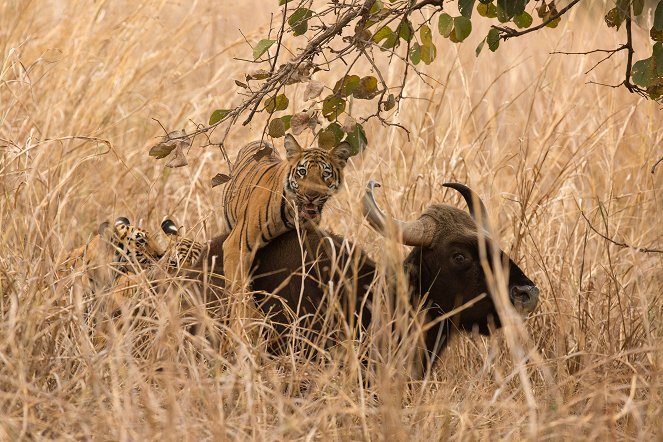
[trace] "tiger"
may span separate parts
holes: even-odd
[[[84,274],[83,283],[85,288],[92,290],[109,287],[122,275],[129,272],[136,272],[153,264],[164,254],[164,250],[152,235],[146,231],[131,224],[127,217],[118,217],[111,228],[109,221],[103,222],[99,227],[95,236],[88,242],[82,246],[73,250],[68,254],[58,270],[58,275],[64,275],[66,271],[79,270]]]
[[[346,140],[330,150],[314,147],[303,149],[292,135],[286,134],[284,141],[286,160],[282,159],[271,143],[264,141],[255,141],[243,147],[239,152],[230,179],[224,186],[221,197],[223,214],[223,234],[229,234],[223,245],[223,272],[235,288],[238,281],[245,282],[255,252],[274,238],[296,227],[298,221],[319,224],[324,205],[329,198],[337,193],[342,183],[343,171],[352,152],[351,146]]]
[[[171,240],[164,258],[166,267],[171,272],[181,268],[191,267],[199,262],[206,249],[206,245],[182,236],[180,230],[172,219],[166,218],[161,224],[162,230]]]

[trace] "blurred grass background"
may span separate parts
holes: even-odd
[[[621,81],[625,53],[584,74],[600,57],[549,55],[551,51],[618,47],[621,37],[605,27],[601,15],[608,7],[600,2],[576,11],[557,28],[503,43],[496,54],[474,55],[474,49],[487,30],[477,25],[466,45],[438,40],[438,59],[424,71],[436,80],[430,88],[412,77],[396,120],[411,133],[367,123],[368,149],[348,164],[344,190],[328,204],[323,226],[357,241],[373,258],[398,262],[406,252],[374,234],[362,220],[356,205],[370,176],[384,183],[379,200],[401,218],[413,219],[431,203],[463,204],[440,186],[447,181],[465,182],[485,198],[503,246],[542,290],[540,306],[525,324],[531,338],[516,355],[501,332],[490,338],[466,335],[454,338],[434,375],[415,383],[388,357],[376,381],[367,388],[351,355],[339,364],[290,358],[285,366],[204,354],[177,325],[176,301],[145,293],[157,312],[153,321],[128,321],[101,350],[91,345],[76,310],[55,283],[54,270],[68,250],[85,242],[101,222],[123,214],[155,231],[164,215],[173,215],[199,240],[211,239],[218,230],[219,191],[209,186],[212,175],[228,171],[218,148],[193,145],[187,168],[169,169],[146,154],[163,131],[155,119],[171,131],[206,122],[212,110],[239,103],[234,80],[253,67],[232,58],[249,58],[251,51],[238,29],[253,43],[266,36],[271,15],[280,20],[276,2],[266,2],[76,1],[50,1],[0,2],[0,188],[0,292],[0,436],[4,439],[81,439],[90,435],[111,440],[172,439],[390,440],[655,439],[662,437],[663,256],[612,245],[595,232],[636,247],[662,248],[662,168],[651,174],[653,163],[663,155],[661,107],[620,89],[585,84],[589,79],[612,84]],[[249,127],[236,127],[225,144],[232,157],[243,144],[259,137],[266,120],[260,113]],[[403,69],[395,63],[382,66],[391,83],[397,84]],[[145,338],[154,357],[139,358],[133,346]],[[302,86],[292,88],[290,112],[302,105]],[[646,39],[646,27],[636,27],[636,38]],[[302,37],[287,43],[292,49],[303,42]]]

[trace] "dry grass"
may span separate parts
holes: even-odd
[[[585,85],[587,79],[618,78],[623,68],[609,62],[588,77],[589,59],[546,55],[552,50],[617,46],[617,40],[596,15],[579,14],[561,29],[504,45],[496,55],[474,58],[472,42],[459,48],[440,41],[439,59],[428,71],[442,82],[431,89],[412,81],[398,121],[412,130],[409,142],[401,131],[368,125],[370,148],[348,166],[346,188],[327,211],[325,227],[356,240],[374,258],[391,246],[363,223],[355,207],[368,176],[384,182],[383,193],[397,217],[412,218],[433,202],[452,201],[440,185],[448,180],[466,182],[485,197],[504,246],[543,290],[539,309],[525,322],[526,337],[514,325],[490,338],[462,335],[452,342],[436,372],[421,382],[411,382],[388,335],[372,365],[375,378],[367,388],[354,351],[348,351],[326,362],[293,358],[277,363],[231,338],[222,352],[192,338],[180,326],[178,297],[143,293],[141,318],[126,318],[104,345],[94,347],[76,294],[55,285],[54,269],[68,250],[86,240],[101,221],[123,214],[156,230],[163,215],[174,214],[198,239],[211,238],[217,230],[218,191],[208,187],[210,177],[226,168],[217,149],[193,147],[190,167],[170,171],[148,157],[146,148],[161,131],[153,117],[172,129],[206,121],[211,110],[237,101],[231,78],[240,78],[244,66],[231,58],[250,53],[236,38],[238,26],[250,32],[257,23],[267,23],[274,2],[199,2],[185,7],[174,2],[84,1],[0,2],[0,189],[0,293],[0,439],[209,439],[342,440],[657,439],[663,437],[663,265],[663,256],[612,245],[590,228],[584,214],[596,230],[623,243],[663,249],[663,166],[650,174],[654,161],[663,155],[661,109],[622,90]],[[262,116],[249,128],[237,128],[228,144],[232,154],[263,129]],[[393,66],[387,74],[396,79],[400,71]],[[391,265],[406,251],[398,247]],[[475,29],[474,41],[486,32]]]

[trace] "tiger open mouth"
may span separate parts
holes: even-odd
[[[311,203],[307,203],[299,205],[299,216],[304,219],[309,220],[317,220],[320,218],[321,212],[320,208],[316,205]]]

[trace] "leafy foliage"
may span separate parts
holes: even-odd
[[[259,112],[267,116],[263,134],[275,138],[283,137],[289,130],[296,136],[307,130],[313,132],[320,147],[331,148],[346,140],[353,146],[353,155],[361,151],[369,144],[363,124],[373,119],[384,125],[399,125],[391,120],[402,103],[407,76],[416,73],[424,82],[426,77],[419,71],[421,64],[429,65],[438,61],[438,47],[451,43],[462,44],[471,39],[476,21],[487,21],[492,26],[476,48],[477,57],[485,46],[494,53],[508,40],[544,29],[557,27],[566,13],[581,0],[566,0],[562,6],[560,0],[451,0],[443,2],[430,0],[354,0],[341,3],[328,0],[280,0],[274,3],[283,13],[279,30],[272,29],[251,48],[256,68],[246,74],[245,81],[234,80],[244,99],[238,106],[214,110],[207,125],[191,133],[187,137],[212,131],[219,125],[228,124],[224,137],[241,114],[248,114],[242,124],[248,124]],[[655,100],[661,100],[663,95],[663,0],[657,1],[650,30],[651,49],[646,58],[636,59],[630,22],[645,11],[645,0],[614,0],[614,5],[605,12],[604,20],[607,26],[618,32],[625,32],[627,43],[613,50],[600,50],[610,54],[598,64],[621,50],[628,50],[626,77],[621,84],[631,91]],[[405,76],[395,84],[388,84],[378,67],[380,56],[388,59],[390,63],[406,63]],[[156,158],[165,158],[176,148],[162,141],[149,152]],[[340,73],[327,84],[313,77],[320,70]],[[374,111],[365,114],[366,106],[360,106],[362,116],[352,109],[356,99],[370,102]],[[304,37],[307,43],[282,50],[288,37],[296,46],[305,40],[292,37]],[[303,95],[293,93],[296,84],[304,84]],[[278,115],[289,108],[293,109],[290,115]],[[286,63],[282,58],[284,53],[291,57]]]

